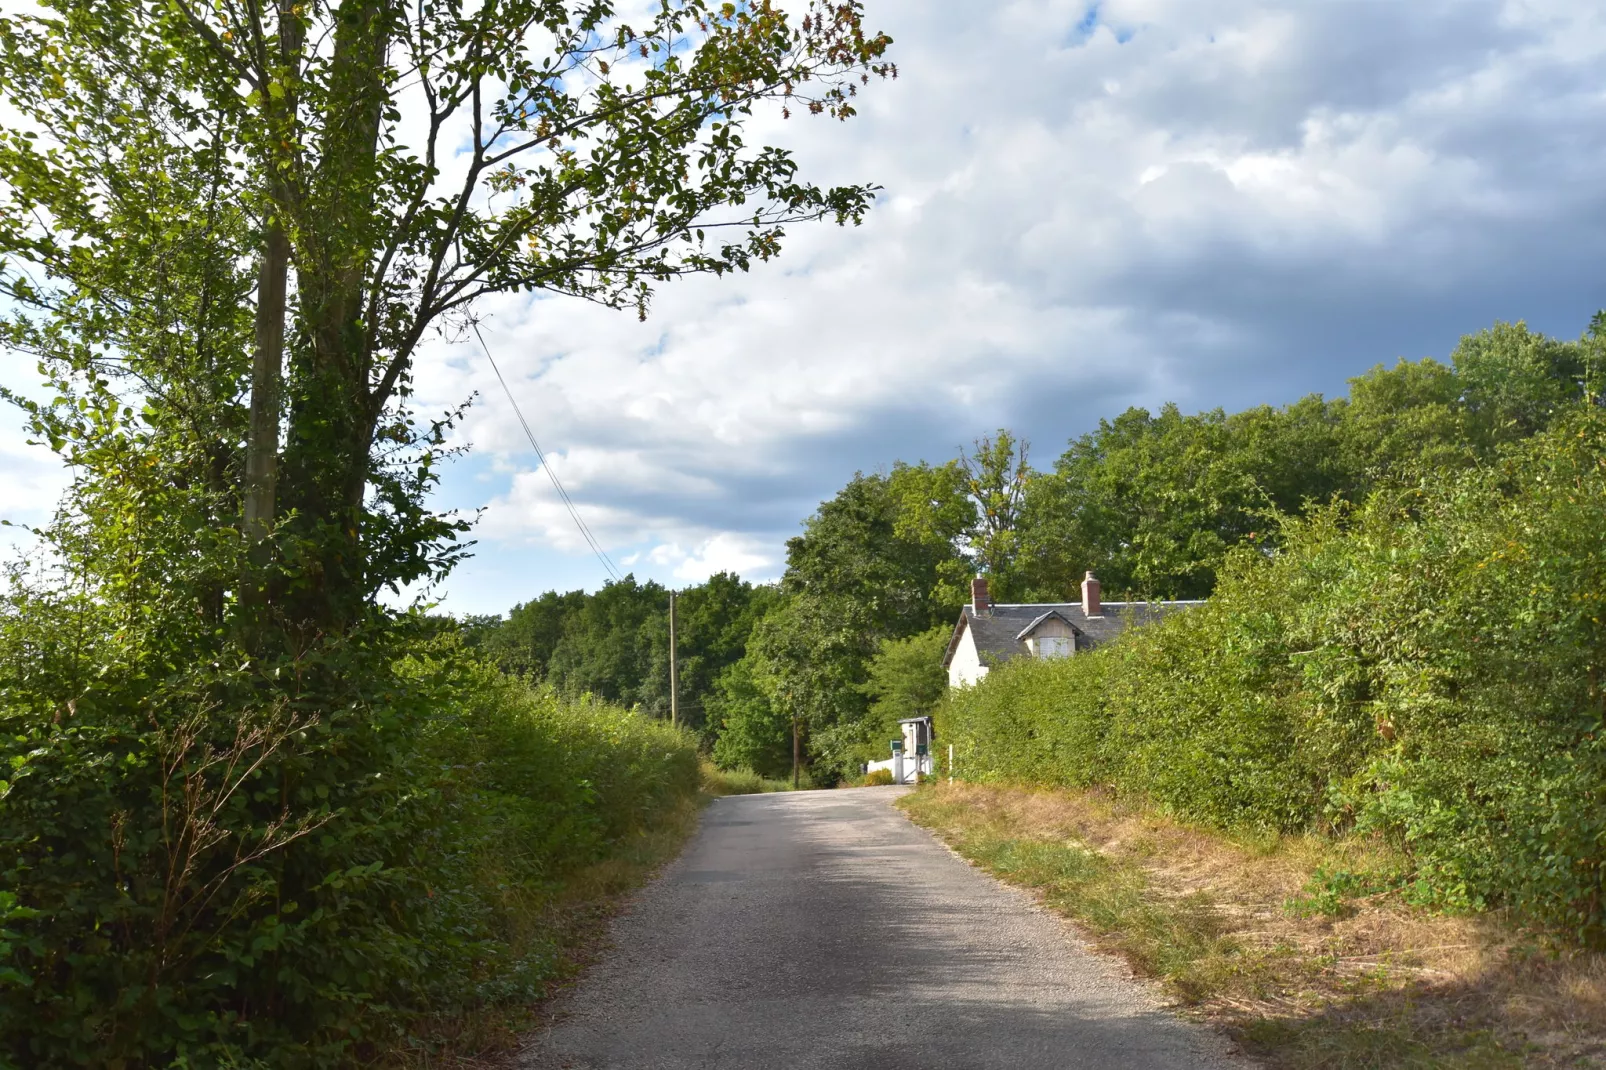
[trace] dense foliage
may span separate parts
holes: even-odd
[[[1412,867],[1400,876],[1420,900],[1467,908],[1501,905],[1592,943],[1606,940],[1606,582],[1606,415],[1592,405],[1539,413],[1549,430],[1505,448],[1492,463],[1375,490],[1359,506],[1338,502],[1282,521],[1276,553],[1251,544],[1228,554],[1211,601],[1092,653],[1055,661],[1020,660],[997,668],[978,686],[954,692],[940,711],[939,728],[957,748],[957,768],[964,777],[1114,788],[1156,800],[1178,815],[1219,826],[1375,832],[1399,845]]]
[[[5,945],[0,947],[0,1065],[220,1065],[238,1061],[281,1067],[330,1065],[397,1044],[418,1019],[528,996],[554,972],[556,950],[527,916],[544,894],[575,869],[600,858],[696,794],[698,757],[691,738],[615,706],[569,702],[478,665],[448,640],[417,636],[404,657],[391,642],[342,662],[352,683],[336,701],[324,690],[315,701],[252,677],[248,666],[172,668],[160,678],[85,648],[98,681],[63,707],[53,648],[32,642],[39,609],[13,606],[0,638],[13,668],[0,714],[0,888],[5,888]],[[55,618],[59,626],[88,624],[79,608]],[[109,629],[86,630],[86,648]]]
[[[1462,339],[1447,366],[1431,359],[1377,367],[1350,382],[1349,397],[1329,400],[1315,394],[1283,408],[1262,406],[1229,415],[1219,410],[1189,416],[1168,405],[1157,415],[1135,408],[1072,442],[1052,471],[1031,479],[1023,510],[1020,553],[996,574],[1004,592],[1028,600],[1053,600],[1073,592],[1085,569],[1096,570],[1107,592],[1179,598],[1207,596],[1228,551],[1252,538],[1276,541],[1275,517],[1302,514],[1308,505],[1338,498],[1357,503],[1374,489],[1419,479],[1433,479],[1490,461],[1500,445],[1531,435],[1583,397],[1588,379],[1601,373],[1594,336],[1574,343],[1533,333],[1521,324],[1499,324]]]

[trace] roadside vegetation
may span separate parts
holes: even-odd
[[[1376,493],[1359,506],[1332,505],[1281,521],[1276,551],[1247,547],[1230,556],[1210,602],[1081,657],[1004,664],[978,686],[953,692],[938,714],[938,732],[955,750],[958,773],[970,780],[1104,788],[1152,802],[1180,819],[1229,830],[1374,836],[1398,851],[1400,865],[1365,878],[1425,906],[1460,911],[1499,909],[1579,945],[1606,945],[1606,738],[1606,414],[1592,405],[1575,408],[1540,435],[1514,445],[1490,465]]]
[[[24,625],[50,624],[37,609],[20,620],[15,607],[0,633],[9,663],[35,670],[12,681],[1,721],[8,774],[0,789],[0,873],[7,915],[0,953],[0,1065],[220,1063],[254,1058],[275,1066],[321,1065],[439,1047],[531,1001],[564,971],[568,914],[686,828],[700,784],[694,739],[615,705],[562,698],[466,658],[452,635],[420,635],[407,653],[362,667],[373,697],[353,687],[344,706],[325,713],[282,690],[251,689],[226,719],[204,697],[210,666],[151,682],[116,667],[103,645],[86,644],[86,665],[112,666],[66,710],[41,705],[62,684],[40,660],[48,651],[17,649]],[[84,624],[81,613],[62,613],[58,628]],[[55,671],[84,671],[71,660]]]
[[[702,770],[702,790],[710,797],[792,791],[791,780],[763,777],[747,769],[725,770],[704,759]],[[813,785],[804,784],[799,786],[808,787]]]
[[[950,691],[936,709],[938,738],[954,748],[958,785],[927,790],[904,803],[913,815],[989,872],[1033,890],[1200,1014],[1227,1026],[1247,1049],[1285,1067],[1597,1066],[1606,1051],[1606,517],[1606,429],[1592,335],[1569,363],[1503,365],[1502,379],[1489,380],[1490,336],[1468,340],[1489,402],[1435,408],[1403,422],[1415,443],[1361,495],[1307,502],[1297,514],[1266,507],[1245,536],[1214,563],[1209,602],[1069,658],[999,664],[976,686]]]
[[[1184,1012],[1224,1027],[1253,1057],[1288,1070],[1341,1070],[1595,1066],[1606,1056],[1606,958],[1512,924],[1509,916],[1422,910],[1401,888],[1376,883],[1375,875],[1407,864],[1407,858],[1374,837],[1223,833],[1178,821],[1150,806],[1104,791],[957,783],[925,787],[897,804],[974,864],[1037,895],[1044,905],[1070,919],[1097,947],[1122,956],[1139,975],[1156,979]]]

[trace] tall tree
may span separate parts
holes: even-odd
[[[895,72],[883,59],[890,39],[865,31],[857,2],[812,5],[798,21],[772,5],[669,0],[632,25],[603,0],[482,3],[363,0],[279,4],[48,0],[45,14],[0,19],[0,92],[24,122],[4,138],[0,293],[49,323],[32,340],[66,379],[88,380],[144,343],[122,328],[130,288],[99,270],[123,240],[150,243],[174,222],[148,211],[151,157],[175,157],[191,169],[203,140],[225,147],[213,201],[240,217],[233,230],[188,230],[214,264],[253,263],[256,297],[250,367],[226,395],[246,433],[216,434],[208,446],[226,454],[239,524],[254,545],[263,610],[301,636],[338,633],[362,617],[380,589],[439,574],[456,559],[457,522],[424,506],[446,421],[415,422],[407,409],[416,350],[428,333],[467,325],[475,301],[486,294],[538,290],[646,311],[653,285],[684,274],[741,270],[776,254],[788,224],[820,218],[857,223],[873,196],[870,186],[820,187],[801,180],[787,151],[746,145],[742,127],[761,101],[847,119],[860,84]],[[148,404],[167,405],[171,383],[158,379],[143,393]]]
[[[907,496],[899,494],[899,472],[892,477],[859,474],[806,521],[804,533],[789,540],[783,588],[791,593],[806,594],[824,603],[843,603],[843,611],[864,622],[871,633],[870,643],[882,636],[912,634],[947,616],[949,608],[938,601],[944,564],[958,556],[955,547],[938,532],[935,536],[909,515]]]
[[[972,450],[962,452],[957,464],[963,474],[965,488],[976,507],[975,523],[969,535],[970,548],[978,568],[1006,584],[1018,550],[1018,529],[1032,472],[1029,463],[1029,443],[1000,428],[996,436],[977,439]]]

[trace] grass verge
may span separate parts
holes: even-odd
[[[511,953],[540,963],[543,979],[536,998],[489,1005],[461,1015],[443,1016],[422,1025],[414,1042],[395,1052],[382,1065],[395,1070],[499,1070],[513,1066],[522,1037],[536,1025],[552,998],[569,986],[607,949],[607,928],[630,894],[648,882],[663,865],[678,855],[696,829],[701,808],[717,793],[705,780],[703,793],[658,816],[651,826],[620,846],[608,859],[576,870],[543,889],[510,889],[501,911],[508,920]]]
[[[966,858],[1006,882],[1036,891],[1047,907],[1073,920],[1100,948],[1122,955],[1139,974],[1159,980],[1186,1012],[1224,1027],[1250,1053],[1270,1065],[1302,1070],[1606,1066],[1606,956],[1550,948],[1543,939],[1504,928],[1498,918],[1433,915],[1353,880],[1354,895],[1333,891],[1346,885],[1321,875],[1387,871],[1393,861],[1373,844],[1294,837],[1235,839],[1187,827],[1147,810],[1094,794],[957,784],[928,786],[897,803]]]

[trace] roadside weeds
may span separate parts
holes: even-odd
[[[1271,1066],[1299,1070],[1560,1067],[1606,1066],[1606,955],[1559,950],[1494,918],[1439,915],[1408,906],[1390,891],[1340,896],[1314,881],[1318,871],[1359,874],[1385,867],[1389,860],[1375,844],[1288,837],[1243,840],[1197,830],[1099,794],[953,784],[928,786],[895,804],[977,866],[1012,884],[1035,891],[1047,907],[1075,921],[1097,946],[1125,957],[1137,973],[1159,980],[1186,1013],[1222,1026],[1249,1053]]]
[[[746,769],[722,770],[705,760],[702,765],[702,791],[711,798],[732,795],[782,792],[794,790],[789,780],[767,778]]]
[[[717,794],[708,782],[705,769],[704,790],[669,813],[659,815],[652,827],[638,834],[608,858],[565,875],[552,889],[509,889],[501,912],[507,920],[511,955],[544,957],[547,975],[535,999],[504,1002],[430,1020],[418,1027],[415,1043],[394,1053],[380,1065],[397,1070],[501,1070],[513,1066],[526,1036],[539,1027],[554,998],[578,981],[579,976],[607,950],[608,925],[632,894],[679,854],[696,829],[703,806]]]

